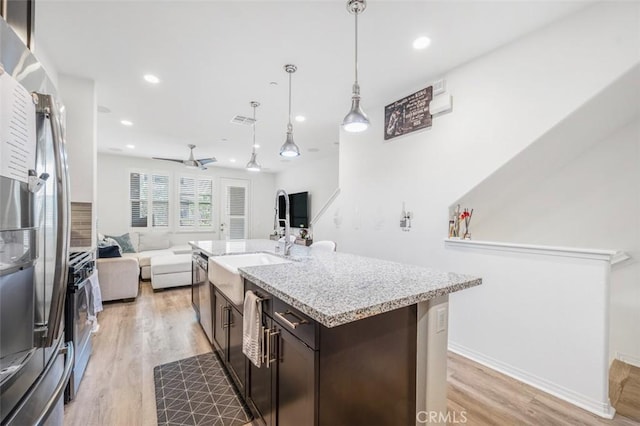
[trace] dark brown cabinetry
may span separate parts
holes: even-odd
[[[403,308],[332,328],[325,327],[291,306],[245,279],[245,290],[254,290],[263,300],[263,323],[269,343],[265,358],[273,359],[258,369],[251,364],[248,370],[246,400],[256,416],[267,426],[394,425],[414,424],[416,413],[416,365],[417,309],[415,305]]]
[[[242,314],[232,303],[227,300],[225,296],[212,285],[212,300],[214,308],[213,317],[213,342],[227,369],[239,390],[244,394],[245,380],[246,358],[242,351],[242,323],[243,319]]]
[[[212,284],[213,324],[213,344],[223,360],[225,367],[259,423],[268,426],[320,426],[373,424],[383,426],[415,423],[416,407],[416,330],[417,309],[415,305],[403,308],[332,328],[324,327],[303,313],[261,289],[246,279],[244,289],[254,291],[262,300],[264,339],[263,363],[260,368],[255,367],[242,353],[242,306],[236,306]]]
[[[277,404],[277,425],[282,426],[312,426],[316,424],[316,416],[317,410],[316,403],[317,371],[316,364],[317,352],[307,346],[300,340],[277,323],[275,327],[275,333],[277,353],[277,388],[276,392]]]

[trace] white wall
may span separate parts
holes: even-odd
[[[310,195],[310,216],[309,221],[313,219],[328,201],[338,187],[338,154],[326,157],[295,167],[290,168],[277,174],[275,179],[276,187],[283,189],[289,193],[303,192],[308,191]],[[336,236],[332,226],[327,226],[328,222],[325,215],[313,228],[312,231],[314,240],[334,240]]]
[[[513,247],[469,246],[447,243],[447,253],[456,263],[456,270],[463,273],[473,273],[483,277],[483,285],[457,294],[450,306],[450,349],[598,414],[611,418],[613,412],[608,401],[608,294],[606,290],[610,271],[609,256],[575,252],[532,249]]]
[[[97,211],[95,207],[97,190],[97,99],[95,82],[92,80],[62,74],[58,75],[58,88],[61,99],[65,107],[66,127],[66,140],[70,188],[70,202],[87,202],[93,204],[92,227],[92,247],[95,247]]]
[[[454,97],[453,113],[435,118],[432,129],[384,143],[383,138],[383,105],[366,107],[373,127],[362,134],[340,134],[340,198],[330,211],[341,249],[350,252],[454,271],[462,269],[457,258],[444,250],[442,239],[447,235],[448,208],[451,204],[640,61],[639,19],[638,4],[605,3],[598,4],[451,71],[446,75],[447,87]],[[450,341],[482,354],[484,349],[465,339],[464,327],[472,325],[483,329],[495,360],[521,347],[519,370],[533,373],[539,367],[527,355],[519,339],[527,339],[524,334],[518,335],[521,323],[508,316],[515,297],[528,295],[515,292],[508,297],[496,299],[491,306],[462,302],[470,296],[453,294],[450,299],[452,315]],[[414,215],[412,232],[401,232],[399,223],[403,200]],[[486,309],[505,313],[504,329],[492,328]],[[582,355],[577,351],[555,355],[557,361],[571,369],[573,360]],[[589,390],[578,387],[570,391],[580,394]],[[509,278],[514,286],[518,286],[518,275]],[[472,291],[479,294],[486,291],[482,286]],[[464,311],[464,322],[455,317]],[[548,376],[544,380],[551,381],[561,378]],[[589,373],[572,370],[574,375]],[[397,93],[398,98],[409,93]],[[366,101],[366,90],[361,94]]]
[[[479,239],[498,241],[514,241],[533,244],[548,244],[560,246],[609,248],[627,252],[633,259],[613,267],[611,281],[611,356],[631,359],[640,364],[640,327],[634,326],[640,323],[640,218],[631,212],[640,212],[640,122],[636,120],[607,137],[571,162],[540,181],[530,182],[528,186],[521,188],[517,197],[512,197],[493,214],[483,220],[474,233]]]
[[[249,238],[267,238],[273,227],[273,211],[275,191],[275,176],[269,173],[251,173],[239,170],[217,167],[211,167],[205,172],[192,171],[179,164],[156,160],[99,153],[98,158],[98,231],[107,234],[120,234],[131,231],[136,232],[141,230],[129,228],[129,171],[134,170],[143,170],[168,173],[173,177],[183,175],[197,176],[205,174],[214,178],[214,199],[218,207],[215,211],[216,217],[214,222],[218,222],[220,215],[220,178],[246,179],[251,181],[250,201],[251,223],[249,229]],[[218,224],[213,231],[201,233],[180,233],[174,236],[174,243],[183,243],[195,239],[207,240],[219,238]],[[174,206],[170,211],[170,231],[175,232],[177,228],[175,220],[177,214],[176,193],[175,183],[172,183],[170,204]]]

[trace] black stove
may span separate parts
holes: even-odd
[[[73,342],[75,349],[75,360],[74,368],[65,393],[65,402],[73,400],[76,394],[92,351],[91,334],[93,323],[90,316],[93,311],[93,295],[91,283],[89,279],[95,270],[95,251],[72,252],[69,256],[69,263],[67,293],[65,311],[65,340]]]

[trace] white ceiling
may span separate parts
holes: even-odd
[[[250,100],[262,102],[257,113],[258,160],[271,171],[277,171],[337,152],[339,124],[349,108],[353,71],[353,17],[346,10],[344,1],[247,2],[241,1],[107,1],[67,2],[39,0],[35,36],[59,72],[93,79],[97,84],[98,104],[111,109],[111,113],[99,113],[98,140],[99,151],[149,157],[154,156],[187,158],[187,143],[195,143],[197,158],[215,156],[223,167],[243,167],[249,159],[252,128],[229,123],[234,114],[251,116]],[[384,105],[443,75],[446,71],[583,7],[585,2],[530,2],[372,1],[360,19],[360,79],[364,109]],[[307,116],[305,123],[294,122],[294,139],[301,149],[301,157],[284,162],[277,152],[284,141],[287,118],[287,76],[282,67],[287,63],[297,64],[298,72],[293,75],[293,113]],[[414,51],[411,43],[418,35],[427,35],[433,40],[430,49]],[[154,87],[141,78],[146,72],[157,75],[162,82]],[[135,124],[127,128],[119,122],[127,118]],[[135,145],[135,150],[126,149],[127,144]]]

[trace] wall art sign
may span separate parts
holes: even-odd
[[[433,85],[425,88],[390,104],[385,107],[384,139],[387,140],[419,130],[431,127],[432,123],[432,116],[429,109],[430,102],[433,98]]]

